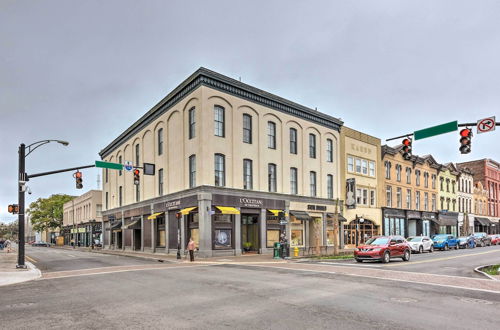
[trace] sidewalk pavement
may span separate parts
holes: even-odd
[[[0,286],[8,285],[33,280],[41,277],[41,273],[31,262],[26,262],[27,268],[25,269],[16,269],[17,261],[17,249],[13,248],[9,254],[6,249],[0,250]]]

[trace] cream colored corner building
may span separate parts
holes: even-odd
[[[141,175],[139,184],[135,186],[132,171],[103,170],[104,244],[108,248],[167,253],[176,253],[178,245],[182,251],[191,237],[196,241],[201,255],[237,255],[243,252],[265,253],[272,251],[273,244],[279,240],[280,232],[285,232],[289,243],[303,250],[313,246],[328,247],[333,229],[327,220],[331,218],[342,184],[340,178],[340,120],[201,67],[99,153],[105,162],[123,163],[128,161],[141,168],[144,162],[155,164],[155,175]],[[287,223],[279,225],[280,212],[284,213]]]

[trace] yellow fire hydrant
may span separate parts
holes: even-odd
[[[294,247],[294,257],[298,257],[299,255],[299,248],[298,247]]]

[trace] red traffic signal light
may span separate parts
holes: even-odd
[[[83,176],[82,172],[76,171],[73,175],[76,180],[76,188],[78,189],[82,189],[83,187]]]
[[[403,146],[401,150],[402,151],[402,155],[405,160],[410,160],[412,156],[412,140],[409,138],[405,138],[404,140],[403,138],[402,144]]]
[[[463,154],[467,154],[471,152],[471,150],[472,130],[465,128],[460,131],[460,144],[459,151]]]
[[[139,185],[140,183],[140,171],[138,169],[134,169],[133,173],[134,175],[134,185]]]
[[[19,212],[19,208],[18,204],[10,204],[12,205],[8,205],[8,212],[14,214],[20,213]]]
[[[176,218],[178,219],[182,218],[182,216],[181,212],[177,212],[176,214]]]

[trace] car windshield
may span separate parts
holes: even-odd
[[[433,236],[433,240],[442,239],[446,239],[448,235],[444,234],[439,234],[441,235],[435,235]]]
[[[474,236],[477,237],[482,237],[483,236],[482,233],[474,233]]]
[[[383,245],[388,243],[389,239],[387,238],[371,238],[364,244],[367,245]]]
[[[469,238],[467,237],[458,237],[459,240],[464,241],[462,240],[466,240]]]
[[[422,241],[423,238],[421,237],[410,237],[406,240],[409,242],[418,242]]]

